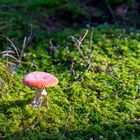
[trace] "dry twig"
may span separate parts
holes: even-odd
[[[66,134],[68,123],[70,118],[72,114],[72,109],[70,104],[68,116],[65,123],[64,128],[64,136]]]
[[[89,54],[84,55],[83,51],[82,51],[81,47],[84,48],[84,46],[82,44],[83,40],[84,40],[88,33],[88,30],[87,30],[81,40],[79,40],[73,36],[70,36],[72,39],[76,44],[77,49],[80,53],[83,59],[87,62],[88,66],[86,72],[88,72],[88,70],[92,67],[95,71],[96,69],[94,65],[91,60],[92,58],[93,52],[92,48],[93,42],[92,43],[93,30],[91,30],[90,36],[89,47],[90,45],[89,50]],[[118,81],[118,82],[123,83],[125,83],[123,81],[117,78],[117,77],[110,73],[105,70],[104,70],[100,68],[100,71],[105,73]],[[82,76],[79,78],[82,79]]]

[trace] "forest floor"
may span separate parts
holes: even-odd
[[[91,1],[81,1],[82,3],[77,4],[77,1],[68,2],[64,0],[55,1],[49,0],[32,0],[26,1],[20,0],[2,0],[0,7],[0,29],[1,33],[0,40],[0,113],[0,139],[15,140],[41,140],[45,139],[56,140],[107,140],[111,139],[120,140],[136,140],[140,139],[139,133],[140,131],[140,81],[140,31],[134,27],[139,26],[139,21],[129,23],[135,28],[131,28],[125,23],[131,19],[122,17],[119,19],[118,15],[108,12],[116,19],[111,20],[107,20],[110,16],[104,17],[102,10],[96,10],[101,6],[98,2],[95,7],[90,9],[89,6]],[[34,89],[26,86],[22,83],[23,76],[33,71],[43,71],[48,72],[54,75],[60,80],[56,87],[47,89],[49,101],[49,109],[46,105],[45,100],[40,108],[33,108],[30,104],[34,97]],[[94,13],[91,17],[89,14],[90,12]],[[110,9],[110,5],[106,6]],[[115,25],[111,24],[115,21]],[[119,22],[122,22],[121,27]],[[86,6],[83,5],[84,2]]]

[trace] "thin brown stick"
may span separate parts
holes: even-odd
[[[64,136],[66,134],[68,123],[70,118],[72,114],[72,111],[71,106],[70,104],[68,116],[65,123],[64,132]]]
[[[34,128],[39,122],[37,121],[35,122],[24,131],[28,131]]]
[[[90,35],[90,46],[91,51],[90,54],[91,52],[90,56],[86,55],[88,56],[85,56],[82,51],[80,46],[82,45],[82,42],[85,38],[88,32],[86,30],[86,32],[83,37],[80,41],[76,38],[72,36],[71,36],[75,43],[77,44],[78,43],[78,45],[76,45],[77,48],[84,60],[88,63],[88,67],[86,71],[87,72],[90,68],[91,66],[95,71],[95,68],[92,62],[91,63],[92,53],[92,44],[91,43],[92,43],[91,39],[92,39]],[[118,81],[118,82],[123,83],[124,83],[124,82],[113,75],[102,69],[100,69],[100,70],[110,76]],[[82,79],[82,76],[79,78]],[[92,32],[91,36],[93,34]],[[77,40],[77,43],[76,42]]]
[[[92,50],[93,40],[92,41],[93,33],[93,28],[91,28],[90,36],[89,47],[90,45],[89,53],[92,54]]]

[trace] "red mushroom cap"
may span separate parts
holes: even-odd
[[[23,81],[24,84],[29,87],[42,88],[48,87],[52,87],[58,84],[58,79],[56,77],[49,73],[37,71],[33,72],[32,72],[24,76]]]

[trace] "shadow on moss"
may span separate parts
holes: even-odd
[[[75,140],[88,140],[91,138],[95,139],[93,140],[104,139],[121,139],[125,140],[140,139],[139,133],[140,129],[139,126],[134,125],[130,124],[125,124],[123,125],[118,122],[116,122],[116,124],[107,125],[101,126],[103,125],[98,125],[96,124],[90,127],[90,128],[85,129],[66,131],[68,132],[64,133],[64,128],[61,129],[60,132],[56,133],[47,133],[47,131],[43,130],[38,130],[35,128],[25,131],[24,130],[22,131],[17,132],[9,136],[6,136],[5,139],[14,140],[20,139],[21,140],[27,139],[32,140],[53,140],[66,140],[70,139]]]

